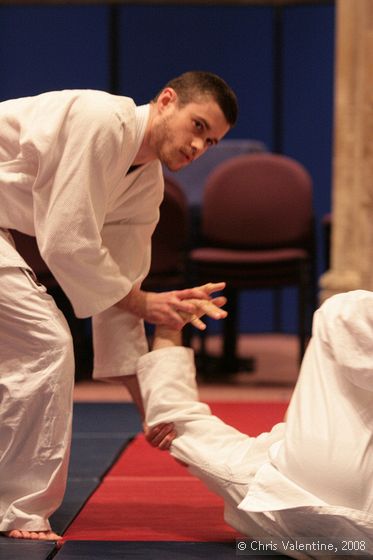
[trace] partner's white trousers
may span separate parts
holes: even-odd
[[[13,529],[34,530],[50,530],[48,518],[60,506],[65,490],[71,438],[72,404],[72,393],[74,377],[74,362],[72,341],[68,326],[62,314],[44,288],[35,281],[31,272],[16,267],[0,268],[0,532]]]

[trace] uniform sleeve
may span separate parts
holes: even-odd
[[[109,307],[126,295],[132,287],[132,283],[103,241],[102,232],[111,195],[127,168],[123,162],[126,145],[130,150],[132,142],[131,130],[127,131],[123,122],[110,103],[101,98],[93,99],[88,95],[73,100],[69,109],[60,120],[49,124],[50,130],[38,143],[39,157],[39,173],[34,188],[34,208],[36,235],[41,254],[70,300],[78,317],[89,316]],[[124,228],[122,235],[132,235],[131,230]],[[131,269],[131,255],[129,255],[127,268]]]
[[[117,306],[114,306],[93,317],[92,323],[93,333],[94,361],[93,378],[103,380],[108,377],[112,378],[120,376],[132,375],[136,373],[137,363],[140,357],[148,352],[148,345],[144,327],[144,322],[134,315],[125,311]]]
[[[357,290],[333,296],[325,301],[315,315],[314,330],[316,335],[320,337],[330,358],[332,359],[341,375],[346,376],[354,385],[373,392],[373,293],[365,290]]]

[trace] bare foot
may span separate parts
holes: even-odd
[[[17,539],[27,539],[49,541],[57,541],[63,538],[52,531],[37,531],[15,530],[17,529],[3,532],[6,537]]]

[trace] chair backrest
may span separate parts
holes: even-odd
[[[216,145],[209,148],[203,156],[197,159],[177,172],[177,180],[185,192],[188,202],[190,206],[201,206],[203,187],[209,174],[221,163],[233,157],[245,154],[251,154],[269,151],[261,141],[250,139],[224,139]],[[170,172],[164,167],[164,173],[166,177],[171,176],[175,174]]]
[[[208,177],[204,190],[202,214],[202,231],[205,238],[211,243],[229,247],[263,249],[273,247],[288,247],[301,246],[309,239],[313,224],[312,181],[310,176],[302,165],[289,157],[270,153],[234,157],[218,166]]]
[[[189,227],[188,219],[189,217],[189,211],[186,197],[180,185],[173,178],[165,177],[165,183],[164,198],[160,207],[160,219],[152,238],[152,262],[149,275],[157,274],[167,274],[168,270],[171,272],[183,267],[184,262],[184,255],[188,243]]]

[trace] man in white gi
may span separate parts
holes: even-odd
[[[71,335],[64,319],[43,286],[39,285],[30,267],[15,249],[8,229],[35,236],[42,256],[71,302],[77,317],[93,316],[94,377],[123,379],[136,401],[140,402],[135,373],[138,358],[148,350],[142,321],[182,328],[182,312],[192,313],[195,307],[187,298],[209,298],[211,287],[155,294],[141,291],[141,283],[149,270],[151,236],[158,220],[163,191],[162,163],[173,171],[184,167],[221,139],[234,124],[237,116],[237,99],[226,83],[214,74],[203,72],[188,72],[168,83],[150,104],[137,107],[132,99],[92,90],[65,90],[0,103],[0,470],[0,531],[10,537],[56,539],[47,519],[61,502],[65,486],[69,451],[74,367]]]
[[[312,338],[305,354],[298,381],[287,412],[286,422],[278,424],[269,432],[256,437],[250,437],[225,424],[210,413],[208,406],[198,401],[192,350],[180,346],[180,333],[167,327],[157,327],[152,352],[139,358],[138,375],[148,424],[162,431],[162,424],[174,423],[178,435],[171,444],[171,454],[189,466],[189,470],[225,499],[225,520],[249,539],[238,547],[238,554],[246,549],[246,554],[283,553],[295,558],[318,558],[349,557],[353,554],[360,559],[373,556],[373,292],[355,291],[330,297],[315,313]],[[221,304],[220,300],[199,303],[201,310]]]

